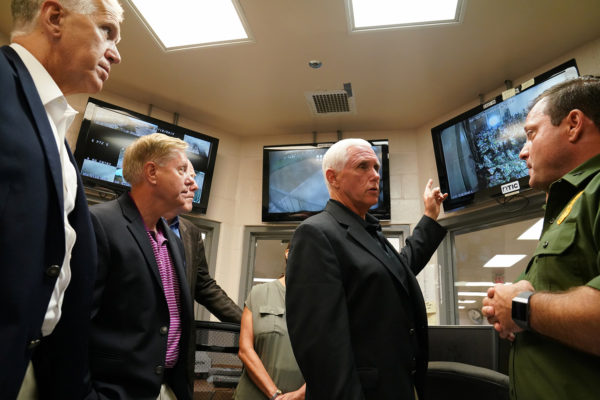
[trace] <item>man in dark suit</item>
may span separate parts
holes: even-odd
[[[188,351],[193,319],[192,301],[185,274],[184,251],[181,242],[168,227],[161,216],[182,206],[190,195],[190,187],[195,184],[187,168],[188,161],[185,155],[186,143],[163,134],[151,134],[138,139],[125,150],[123,165],[123,176],[131,185],[131,191],[114,200],[90,207],[98,248],[98,275],[95,287],[90,340],[90,367],[93,384],[99,398],[155,400],[159,395],[163,398],[184,400],[193,397],[186,369],[188,364]]]
[[[179,224],[179,232],[185,250],[186,260],[186,271],[190,287],[195,300],[206,308],[221,321],[226,322],[241,323],[241,309],[237,305],[217,283],[210,275],[204,249],[204,243],[202,237],[202,231],[192,222],[184,218],[178,218]]]
[[[39,398],[81,399],[89,388],[84,383],[87,361],[87,343],[96,251],[90,219],[80,177],[65,138],[66,132],[76,112],[67,103],[65,95],[98,92],[108,77],[111,65],[121,61],[116,45],[120,38],[119,27],[123,11],[116,0],[71,1],[68,9],[59,1],[12,0],[14,26],[11,45],[0,49],[0,191],[0,223],[3,228],[0,234],[0,303],[4,309],[0,316],[0,398],[15,398],[22,388],[21,397],[30,398],[38,393]]]
[[[186,274],[192,295],[198,303],[204,306],[221,321],[225,322],[240,323],[242,311],[210,275],[206,258],[202,236],[202,231],[192,222],[178,215],[190,212],[193,208],[193,193],[199,188],[196,183],[190,189],[191,196],[187,200],[184,206],[173,212],[163,215],[171,228],[182,241],[185,250],[186,268]],[[191,161],[187,166],[193,179],[196,175]]]
[[[416,393],[423,398],[428,349],[427,322],[423,297],[415,277],[432,256],[446,232],[436,221],[440,211],[440,204],[446,197],[429,180],[424,193],[425,213],[399,254],[383,236],[379,222],[367,212],[377,202],[379,193],[379,161],[368,142],[361,139],[345,139],[334,144],[323,157],[323,170],[331,198],[323,212],[304,221],[293,235],[287,269],[287,292],[286,297],[287,321],[294,353],[307,384],[306,398],[311,400],[394,399],[414,399]]]
[[[170,227],[175,233],[182,240],[185,252],[186,268],[186,274],[192,297],[200,304],[204,306],[221,321],[226,322],[240,323],[242,311],[210,275],[205,253],[201,230],[192,222],[178,215],[192,211],[194,193],[199,187],[195,183],[190,189],[186,203],[179,209],[164,216]],[[190,381],[194,380],[195,353],[196,345],[194,332],[190,344],[189,367]],[[188,162],[188,168],[193,179],[195,177],[195,172],[192,163]]]

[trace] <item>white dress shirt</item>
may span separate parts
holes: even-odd
[[[46,336],[52,333],[60,318],[64,295],[71,278],[71,271],[70,264],[71,254],[76,238],[76,233],[70,224],[67,217],[74,208],[77,188],[77,177],[75,167],[70,161],[67,151],[65,140],[66,131],[77,113],[67,102],[62,92],[49,74],[39,61],[27,50],[18,44],[13,43],[9,46],[16,51],[32,77],[33,81],[46,111],[56,142],[62,169],[64,208],[65,255],[60,273],[50,299],[42,327],[42,334]],[[40,166],[31,166],[35,168]]]

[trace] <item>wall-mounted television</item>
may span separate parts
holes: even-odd
[[[322,160],[325,153],[333,143],[308,144],[275,146],[265,146],[263,150],[263,184],[262,207],[262,222],[283,222],[300,221],[323,210],[329,198],[329,194],[324,179],[322,171]],[[387,140],[371,140],[371,144],[380,161],[380,191],[378,203],[371,208],[369,212],[380,220],[389,220],[391,216],[390,204],[389,165],[388,144]]]
[[[432,136],[440,185],[443,192],[447,192],[449,196],[444,202],[444,210],[447,212],[502,196],[507,193],[514,193],[528,189],[528,171],[525,162],[519,159],[519,153],[526,139],[523,127],[529,108],[533,100],[545,90],[558,83],[578,76],[578,70],[574,58],[500,95],[488,102],[478,106],[432,129]]]
[[[81,173],[84,184],[89,187],[97,187],[109,189],[119,194],[128,190],[130,184],[124,180],[122,173],[122,162],[125,149],[135,140],[139,137],[157,132],[166,134],[184,140],[189,146],[186,155],[193,164],[196,174],[196,181],[199,188],[193,200],[194,209],[202,213],[206,213],[219,139],[172,124],[114,105],[89,97],[80,130],[74,155]]]

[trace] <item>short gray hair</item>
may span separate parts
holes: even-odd
[[[39,16],[41,7],[45,0],[11,0],[11,8],[14,27],[11,33],[11,40],[15,37],[27,34],[32,32]],[[88,15],[95,13],[98,9],[98,0],[56,0],[67,10],[81,14]],[[110,0],[110,6],[114,9],[112,10],[118,17],[120,23],[123,18],[123,10],[118,0]]]
[[[325,181],[329,190],[329,182],[327,181],[326,172],[329,169],[339,172],[343,169],[349,158],[348,151],[349,148],[354,146],[361,147],[372,147],[370,143],[363,139],[357,138],[349,138],[338,141],[328,149],[323,158],[322,165],[322,170]]]

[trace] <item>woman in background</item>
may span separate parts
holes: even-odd
[[[285,278],[283,274],[279,279],[253,287],[246,301],[242,316],[239,343],[239,357],[244,364],[244,370],[235,392],[234,399],[239,400],[262,400],[266,399],[275,400],[303,400],[305,396],[306,385],[293,354],[287,328],[285,313]],[[289,243],[284,254],[287,263],[289,248]]]

